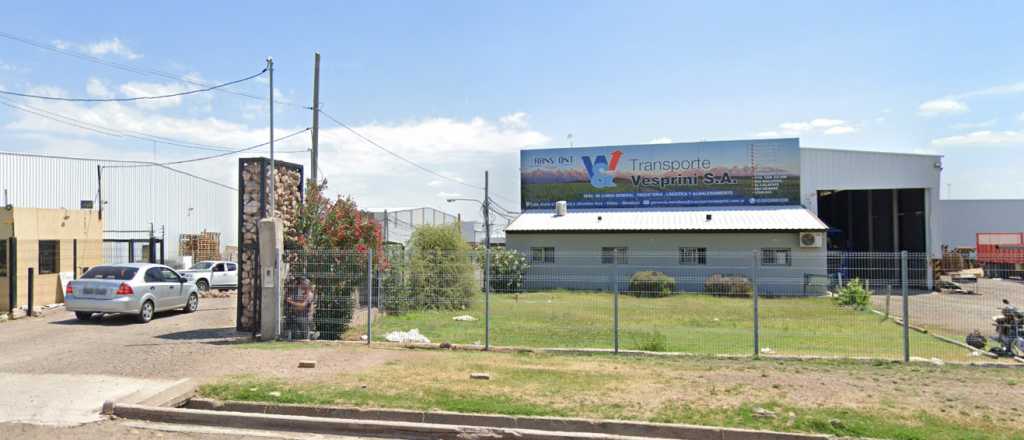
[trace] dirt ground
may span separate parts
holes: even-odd
[[[1019,281],[998,279],[988,279],[982,278],[973,288],[976,294],[959,294],[946,290],[941,292],[911,295],[908,302],[910,319],[909,324],[936,331],[940,334],[961,341],[967,334],[976,329],[981,331],[983,335],[989,336],[995,333],[990,319],[998,314],[1004,298],[1020,308],[1024,308],[1024,283]],[[898,292],[894,293],[890,300],[889,308],[891,316],[902,316],[902,300]],[[886,295],[875,295],[871,298],[875,310],[885,311]]]
[[[158,314],[149,324],[137,324],[132,317],[112,315],[86,322],[77,321],[72,313],[61,310],[40,318],[23,319],[0,324],[0,372],[36,374],[66,374],[70,373],[164,379],[192,378],[202,383],[225,375],[254,374],[293,375],[307,379],[327,375],[336,370],[356,371],[415,354],[395,351],[373,351],[330,350],[319,344],[282,344],[267,348],[252,348],[251,334],[235,332],[235,297],[202,299],[198,312],[191,314],[175,312]],[[321,368],[300,370],[296,368],[298,361],[306,359],[318,360]]]

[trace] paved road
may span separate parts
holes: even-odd
[[[311,345],[279,350],[244,348],[238,344],[250,340],[250,334],[235,332],[235,297],[202,299],[198,312],[190,314],[175,312],[159,314],[148,324],[137,324],[132,317],[114,315],[86,322],[77,321],[72,313],[60,309],[45,316],[0,323],[0,391],[0,440],[17,425],[26,433],[12,438],[79,438],[72,433],[83,433],[82,438],[148,438],[154,435],[127,435],[120,425],[112,427],[106,422],[89,424],[75,428],[54,428],[97,420],[102,402],[185,378],[202,383],[228,375],[255,374],[286,378],[290,380],[321,380],[344,371],[354,371],[403,358],[415,357],[416,353],[348,347],[327,350],[324,345]],[[166,438],[220,438],[221,433],[186,433]],[[318,361],[317,369],[298,369],[298,361],[309,359]],[[50,425],[50,428],[10,424],[16,421]]]
[[[973,287],[976,293],[972,295],[951,293],[947,291],[909,296],[909,305],[910,324],[930,329],[946,336],[961,340],[970,332],[977,329],[987,336],[994,334],[991,318],[998,315],[1004,298],[1020,308],[1024,308],[1024,284],[1020,281],[982,278]],[[901,317],[902,305],[898,292],[891,297],[889,306],[891,315]],[[873,305],[877,310],[885,310],[885,295],[874,295],[872,299]]]

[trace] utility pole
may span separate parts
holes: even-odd
[[[315,52],[314,75],[313,99],[312,110],[313,116],[312,125],[312,139],[311,162],[311,177],[314,185],[318,184],[318,140],[319,118],[319,97],[320,63],[320,52]]]
[[[269,137],[270,159],[269,182],[269,189],[270,197],[266,204],[268,213],[265,213],[265,217],[274,217],[276,200],[275,179],[275,169],[274,130],[274,117],[273,74],[273,61],[271,56],[266,59],[269,76]]]
[[[103,208],[102,185],[102,166],[97,164],[97,184],[98,212],[98,216],[101,221],[103,218]]]
[[[490,342],[490,297],[491,285],[490,281],[491,253],[490,233],[491,229],[489,211],[490,213],[489,182],[489,171],[485,171],[485,177],[483,209],[485,236],[484,240],[485,246],[485,261],[484,276],[483,276],[485,287],[485,350],[489,350]]]

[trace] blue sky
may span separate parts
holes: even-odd
[[[159,6],[148,2],[19,2],[6,6],[0,31],[127,65],[151,68],[207,82],[227,81],[260,71],[268,54],[275,59],[275,83],[281,100],[310,105],[313,51],[322,52],[322,100],[325,110],[385,145],[453,178],[478,186],[484,169],[490,169],[494,187],[510,208],[518,195],[517,164],[520,147],[565,146],[570,132],[576,145],[636,144],[670,139],[677,142],[758,137],[800,137],[803,146],[937,153],[946,155],[943,190],[956,198],[1024,197],[1024,57],[1019,56],[1024,5],[1019,2],[848,2],[750,2],[705,4],[694,2],[245,2],[181,2]],[[211,93],[157,105],[116,104],[88,105],[14,101],[107,126],[227,147],[247,146],[266,139],[266,110],[259,101],[224,93]],[[323,120],[323,169],[335,191],[353,195],[362,206],[443,205],[446,197],[475,195],[474,189],[422,173],[396,161]],[[79,96],[133,96],[195,87],[178,81],[121,71],[0,38],[0,88]],[[165,160],[201,156],[204,152],[94,134],[0,106],[0,149]],[[280,104],[276,110],[278,135],[309,126],[309,111]],[[190,170],[230,182],[232,160],[192,165]],[[247,93],[265,94],[266,83],[253,81],[234,88]],[[302,150],[309,140],[300,136],[280,147],[284,150]]]

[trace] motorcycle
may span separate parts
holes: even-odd
[[[999,345],[988,350],[994,355],[1004,357],[1014,357],[1024,355],[1024,313],[1019,310],[1007,300],[1003,299],[1004,306],[1000,309],[1001,314],[993,317],[993,325],[996,329],[996,335],[989,338]],[[983,351],[987,345],[987,341],[977,329],[966,337],[966,343],[970,346]]]

